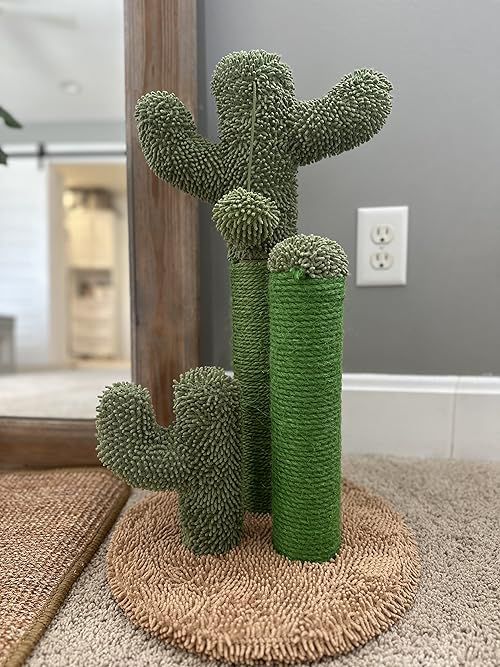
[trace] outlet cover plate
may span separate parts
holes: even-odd
[[[357,223],[356,283],[357,286],[378,286],[407,285],[407,251],[408,229],[408,206],[358,208]],[[389,242],[378,244],[374,241],[374,230],[379,226],[389,226],[392,237]],[[389,253],[391,261],[380,264],[385,268],[378,268],[375,259],[378,253]]]

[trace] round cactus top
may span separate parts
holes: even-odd
[[[329,278],[348,275],[348,260],[344,250],[336,241],[316,235],[308,235],[300,234],[287,238],[276,245],[269,254],[268,267],[271,272],[285,272],[292,271],[297,272],[298,277]]]
[[[231,244],[241,251],[247,248],[261,246],[263,242],[269,239],[279,224],[279,213],[276,204],[268,198],[258,193],[249,191],[239,186],[225,195],[216,203],[213,209],[212,216],[217,228],[227,243]]]
[[[290,94],[294,94],[294,85],[292,73],[289,67],[281,58],[280,54],[272,53],[261,50],[231,52],[220,60],[215,69],[212,80],[212,92],[216,98],[230,98],[235,96],[240,96],[242,91],[247,88],[249,83],[257,82],[260,88],[267,90],[277,89]]]

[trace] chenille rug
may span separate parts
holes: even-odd
[[[239,546],[220,556],[195,556],[182,544],[177,514],[177,497],[175,493],[157,493],[138,504],[121,519],[114,532],[108,555],[108,582],[117,602],[134,623],[171,644],[202,656],[246,665],[303,663],[348,652],[390,628],[413,603],[420,578],[420,555],[412,535],[402,518],[380,497],[359,486],[344,481],[342,498],[343,542],[337,557],[325,563],[304,563],[289,560],[274,551],[271,538],[271,521],[268,515],[246,514],[243,538]]]
[[[129,495],[128,487],[105,470],[88,468],[36,471],[0,472],[0,666],[12,667],[22,664],[52,619],[73,584],[109,530]]]

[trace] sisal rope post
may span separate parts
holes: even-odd
[[[322,562],[328,560],[338,552],[341,542],[341,404],[343,325],[343,305],[347,262],[344,252],[335,242],[315,236],[297,235],[275,245],[269,256],[270,348],[272,443],[272,489],[273,545],[278,552],[294,560]]]
[[[234,373],[239,382],[241,391],[241,409],[243,476],[243,499],[245,508],[252,512],[269,512],[271,508],[271,438],[269,384],[269,335],[268,282],[269,274],[266,260],[262,261],[243,261],[230,263],[231,296],[232,300],[232,344]]]
[[[271,440],[269,384],[269,336],[268,271],[266,259],[233,259],[230,263],[232,314],[232,344],[234,373],[240,384],[243,464],[243,496],[245,508],[250,512],[266,513],[271,511]],[[216,226],[229,246],[239,249],[240,253],[251,256],[272,235],[279,225],[279,214],[276,204],[265,196],[239,187],[223,196],[214,206],[213,216]]]

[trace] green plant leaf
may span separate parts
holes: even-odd
[[[0,146],[0,165],[6,165],[7,163],[7,156],[1,148]]]
[[[2,107],[0,107],[0,118],[2,118],[7,126],[13,128],[21,128],[22,126],[13,116]]]

